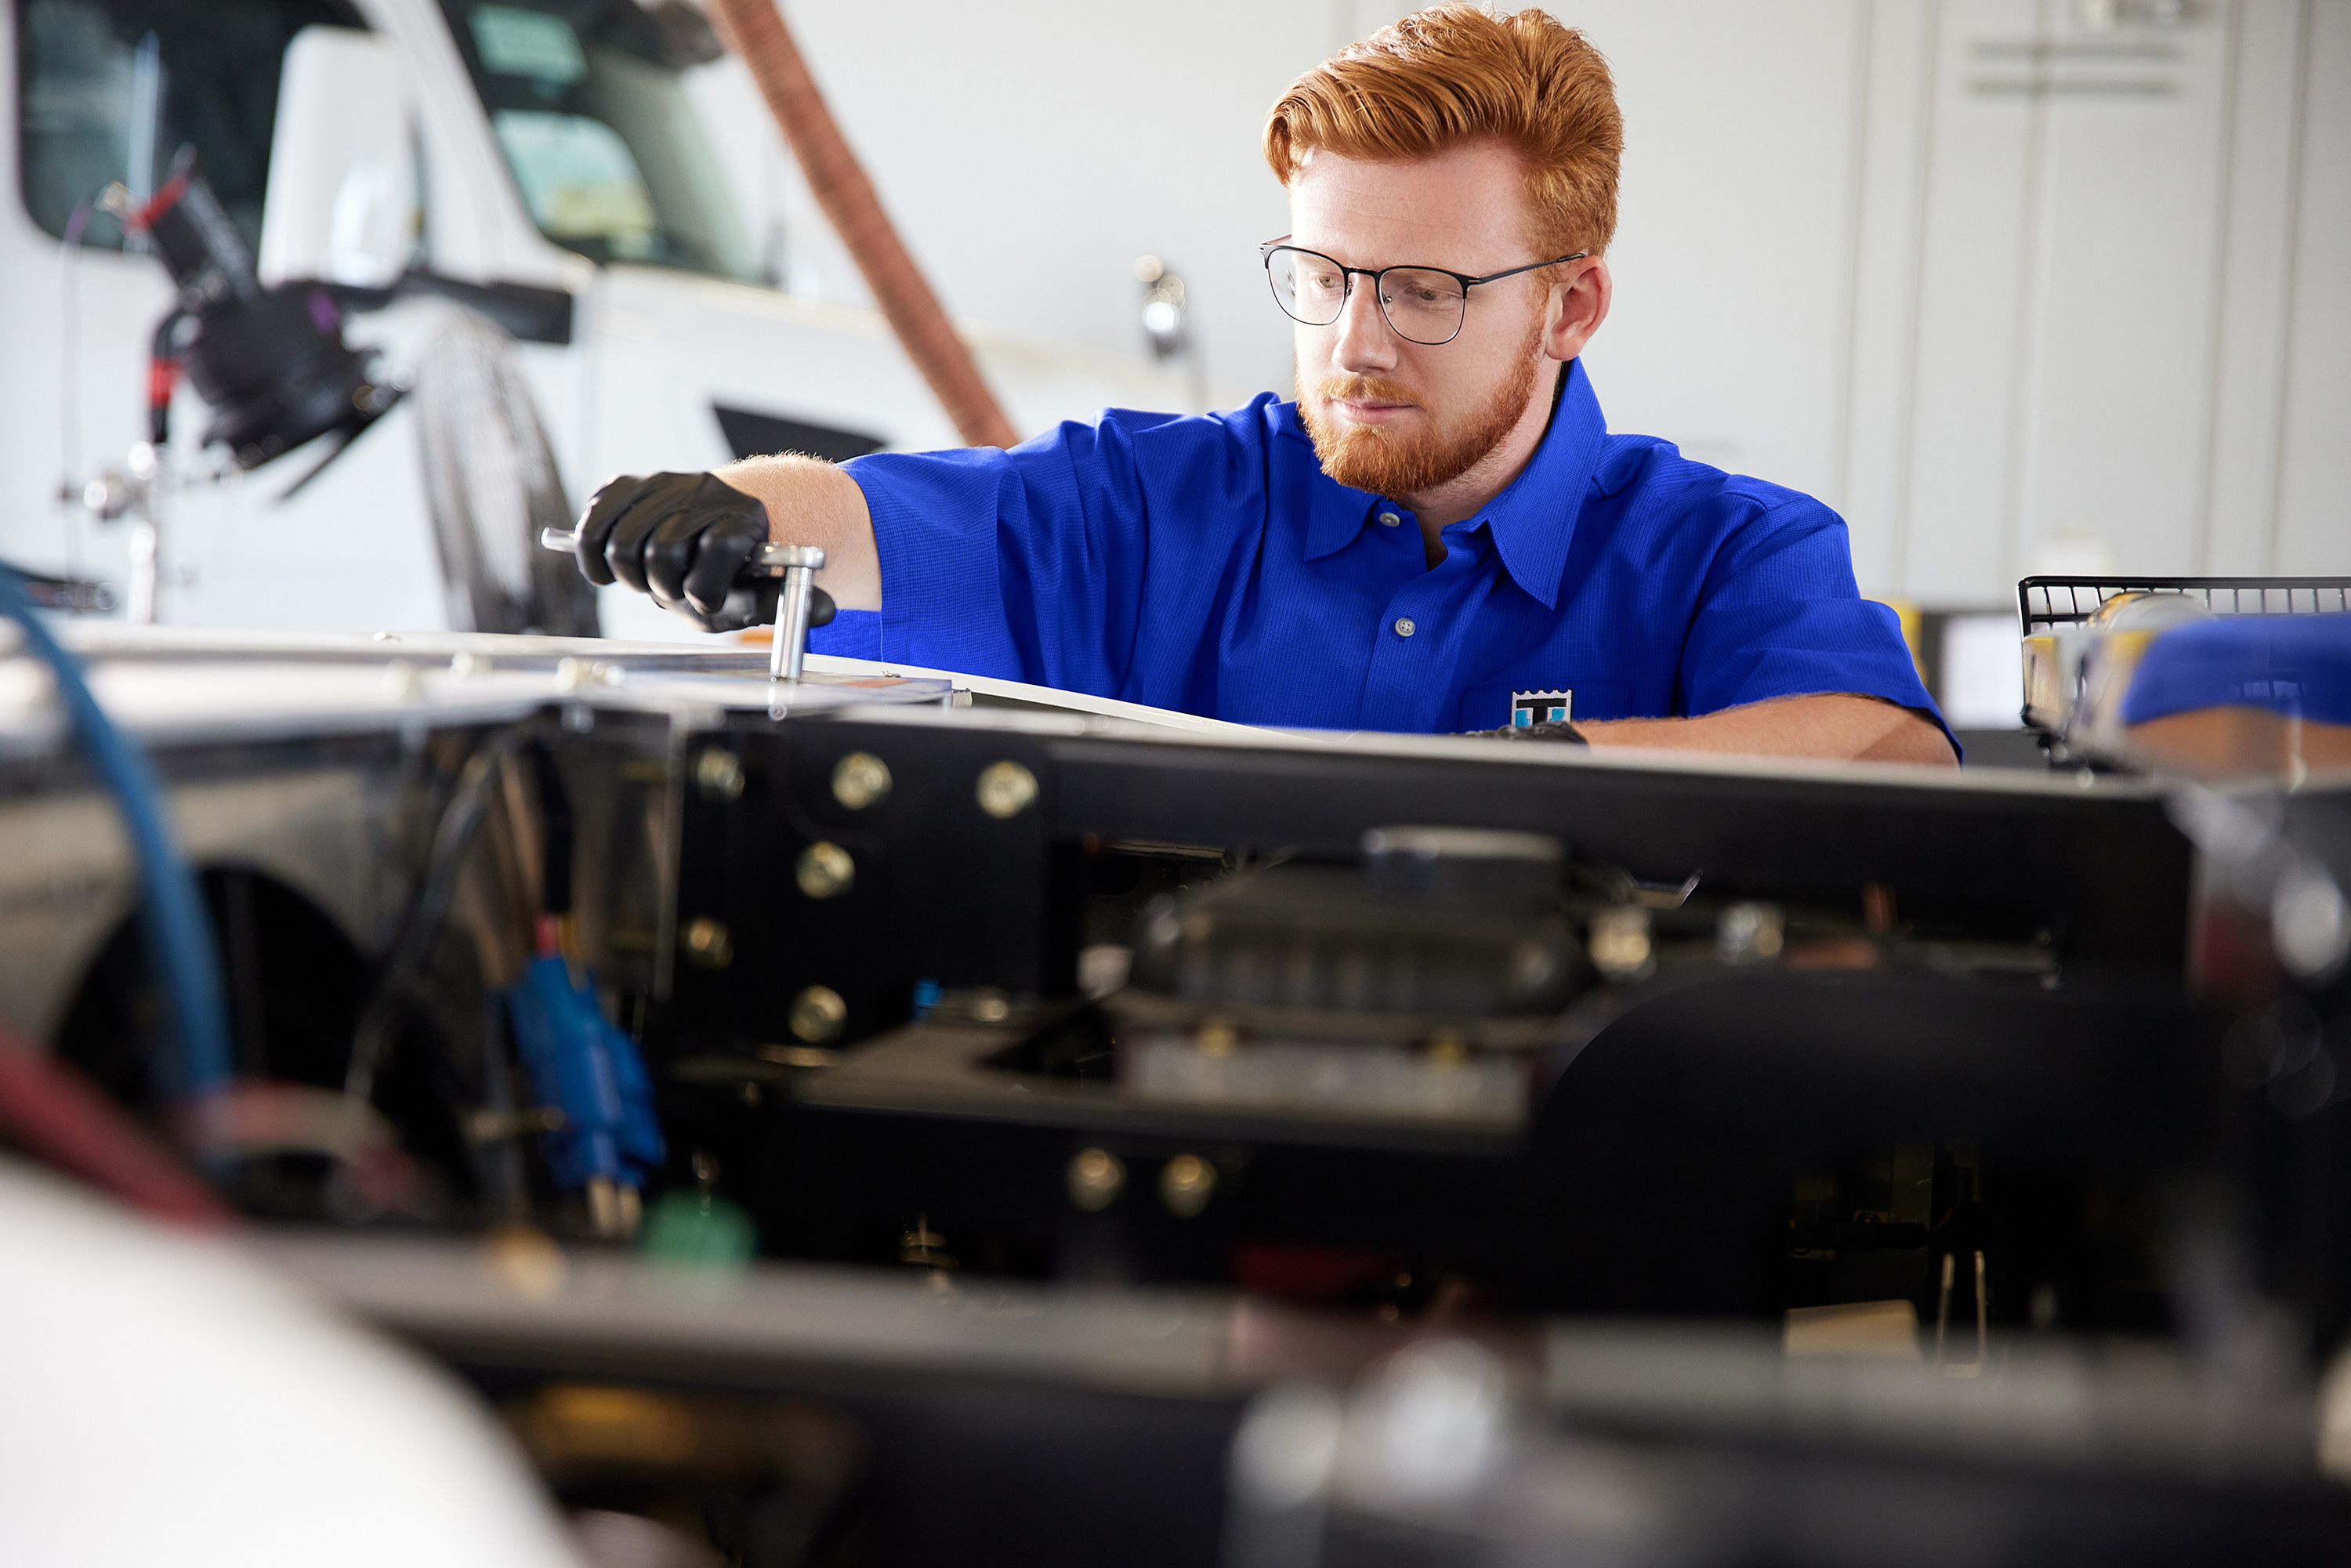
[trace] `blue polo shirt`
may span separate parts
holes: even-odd
[[[1110,410],[1092,424],[1069,423],[1016,448],[868,455],[844,465],[864,493],[876,531],[883,602],[879,612],[845,612],[812,638],[814,650],[1008,678],[1257,725],[1447,733],[1549,719],[1690,716],[1786,695],[1857,692],[1934,715],[1890,609],[1858,597],[1842,520],[1809,497],[1686,460],[1667,442],[1609,434],[1581,361],[1570,364],[1550,428],[1523,472],[1477,516],[1442,529],[1446,557],[1430,568],[1413,513],[1398,502],[1340,485],[1323,474],[1293,405],[1266,393],[1238,411],[1193,417]]]

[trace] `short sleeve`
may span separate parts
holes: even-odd
[[[1853,576],[1845,526],[1829,508],[1807,497],[1797,497],[1757,512],[1729,533],[1708,568],[1684,650],[1679,682],[1681,712],[1693,716],[1783,696],[1844,693],[1877,697],[1922,713],[1959,746],[1920,680],[1894,610],[1860,597]]]
[[[1102,695],[1116,692],[1132,655],[1146,545],[1147,505],[1135,471],[1131,432],[1108,416],[1096,425],[1069,423],[1009,451],[978,448],[925,454],[874,454],[843,465],[865,495],[879,551],[883,606],[876,622],[842,628],[839,643],[872,650],[868,656]]]

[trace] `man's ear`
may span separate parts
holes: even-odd
[[[1607,317],[1612,297],[1612,284],[1605,259],[1595,258],[1573,265],[1579,269],[1569,282],[1552,290],[1542,342],[1545,356],[1563,362],[1576,358]]]

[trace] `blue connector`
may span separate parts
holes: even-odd
[[[519,1051],[541,1107],[561,1113],[563,1125],[542,1139],[557,1180],[568,1191],[588,1190],[594,1208],[600,1197],[625,1191],[632,1217],[635,1193],[664,1158],[664,1142],[653,1112],[652,1087],[641,1056],[631,1038],[605,1019],[590,989],[575,985],[563,957],[545,952],[530,962],[521,981],[507,992],[508,1009]]]

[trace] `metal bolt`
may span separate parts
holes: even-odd
[[[460,679],[475,679],[489,674],[494,669],[493,662],[486,655],[469,651],[462,651],[452,656],[450,670],[452,676]]]
[[[795,1037],[810,1044],[820,1044],[839,1037],[846,1021],[847,1008],[840,994],[827,986],[814,985],[802,989],[794,999],[789,1014],[789,1027]]]
[[[1194,1045],[1202,1054],[1214,1057],[1232,1056],[1238,1049],[1239,1041],[1238,1030],[1229,1021],[1211,1020],[1202,1024],[1194,1037]]]
[[[1784,946],[1784,915],[1779,906],[1767,903],[1741,902],[1723,909],[1717,925],[1717,949],[1722,961],[1735,966],[1766,961],[1778,956]]]
[[[1126,1175],[1123,1163],[1107,1151],[1092,1146],[1079,1153],[1072,1160],[1068,1173],[1068,1188],[1072,1204],[1084,1212],[1099,1212],[1113,1202],[1123,1188]]]
[[[383,693],[387,700],[397,702],[413,702],[421,700],[425,695],[424,680],[414,666],[403,661],[392,661],[384,670],[382,680]]]
[[[840,759],[831,775],[831,790],[841,805],[851,810],[863,810],[883,801],[890,793],[893,780],[885,762],[870,753],[860,751],[850,753]]]
[[[684,945],[693,962],[703,968],[722,969],[731,964],[733,954],[730,933],[724,923],[713,917],[696,917],[686,928]]]
[[[1207,1206],[1217,1183],[1217,1173],[1212,1164],[1186,1152],[1174,1156],[1163,1168],[1160,1184],[1161,1197],[1167,1209],[1176,1217],[1186,1218],[1196,1217]]]
[[[695,775],[697,786],[705,796],[730,801],[739,798],[745,787],[745,775],[739,758],[730,750],[714,746],[701,753],[696,763]]]
[[[847,851],[826,840],[810,845],[796,861],[796,880],[800,890],[810,899],[823,900],[847,892],[853,883],[856,865]]]
[[[1594,967],[1605,977],[1614,981],[1645,977],[1654,967],[1650,913],[1638,905],[1604,909],[1593,915],[1589,933],[1589,953]]]
[[[901,1262],[940,1270],[953,1269],[956,1260],[945,1251],[946,1238],[928,1226],[927,1215],[918,1215],[915,1226],[902,1232],[901,1248]]]
[[[999,820],[1008,820],[1026,810],[1036,799],[1040,790],[1034,775],[1023,764],[1005,759],[990,765],[978,775],[976,792],[978,804],[987,814]]]
[[[1440,1029],[1427,1040],[1425,1057],[1428,1066],[1442,1071],[1460,1067],[1468,1058],[1468,1040],[1458,1030]]]

